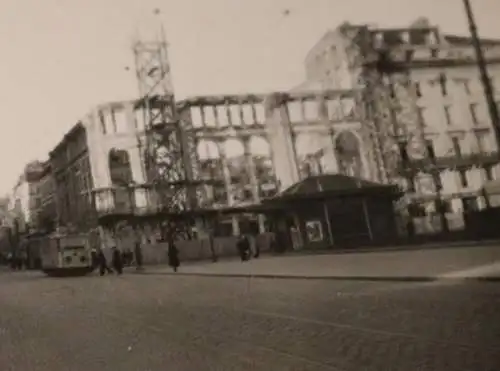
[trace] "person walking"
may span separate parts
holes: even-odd
[[[141,243],[137,240],[135,243],[134,250],[134,254],[136,265],[136,269],[138,270],[142,270],[143,268],[143,256],[141,247]]]
[[[178,250],[175,243],[173,242],[169,244],[168,253],[168,255],[169,265],[173,268],[174,272],[177,272],[179,265],[180,267],[180,262],[178,254]]]
[[[112,265],[117,274],[120,275],[123,273],[123,264],[122,255],[119,249],[115,246],[112,249]]]
[[[91,264],[92,270],[95,270],[98,266],[99,265],[98,254],[97,249],[94,247],[92,247],[91,252]]]
[[[106,273],[110,274],[114,272],[109,268],[109,267],[107,264],[107,260],[105,255],[102,249],[100,249],[97,255],[97,262],[98,260],[99,270],[100,276],[102,276]]]
[[[237,243],[238,253],[239,251],[240,257],[242,262],[248,260],[250,256],[250,245],[248,239],[245,235],[241,235]]]
[[[209,236],[209,246],[211,254],[212,260],[214,263],[218,261],[218,258],[215,249],[215,242],[214,237],[212,233],[210,233]]]

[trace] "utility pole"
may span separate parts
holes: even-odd
[[[498,149],[496,150],[500,150],[500,124],[499,111],[495,101],[491,81],[488,74],[486,63],[480,41],[478,37],[477,28],[470,2],[470,0],[463,0],[464,7],[466,12],[467,18],[473,46],[475,51],[476,57],[484,92],[488,107],[489,113],[495,133]]]

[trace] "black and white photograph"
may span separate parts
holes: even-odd
[[[450,371],[500,371],[500,0],[0,0],[0,171],[0,371]]]

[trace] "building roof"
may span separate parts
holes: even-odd
[[[49,153],[49,158],[53,157],[56,152],[65,146],[68,141],[76,135],[79,131],[84,130],[85,130],[85,127],[81,121],[80,121],[73,125],[72,127],[63,137],[58,143]]]
[[[399,191],[396,185],[385,185],[341,174],[323,174],[325,175],[311,176],[301,181],[284,190],[270,201],[277,200],[304,198],[312,198],[326,196],[331,196],[352,195],[376,192],[387,193],[394,193],[394,195],[399,195]]]
[[[305,179],[284,190],[280,195],[291,195],[303,193],[310,193],[330,191],[336,191],[350,189],[356,189],[377,186],[379,184],[340,174],[329,174],[325,175],[312,176]]]

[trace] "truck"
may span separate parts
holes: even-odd
[[[95,268],[92,260],[89,236],[85,234],[62,234],[57,233],[43,237],[40,241],[40,251],[41,269],[46,275],[55,277],[70,276],[83,276],[92,272]]]

